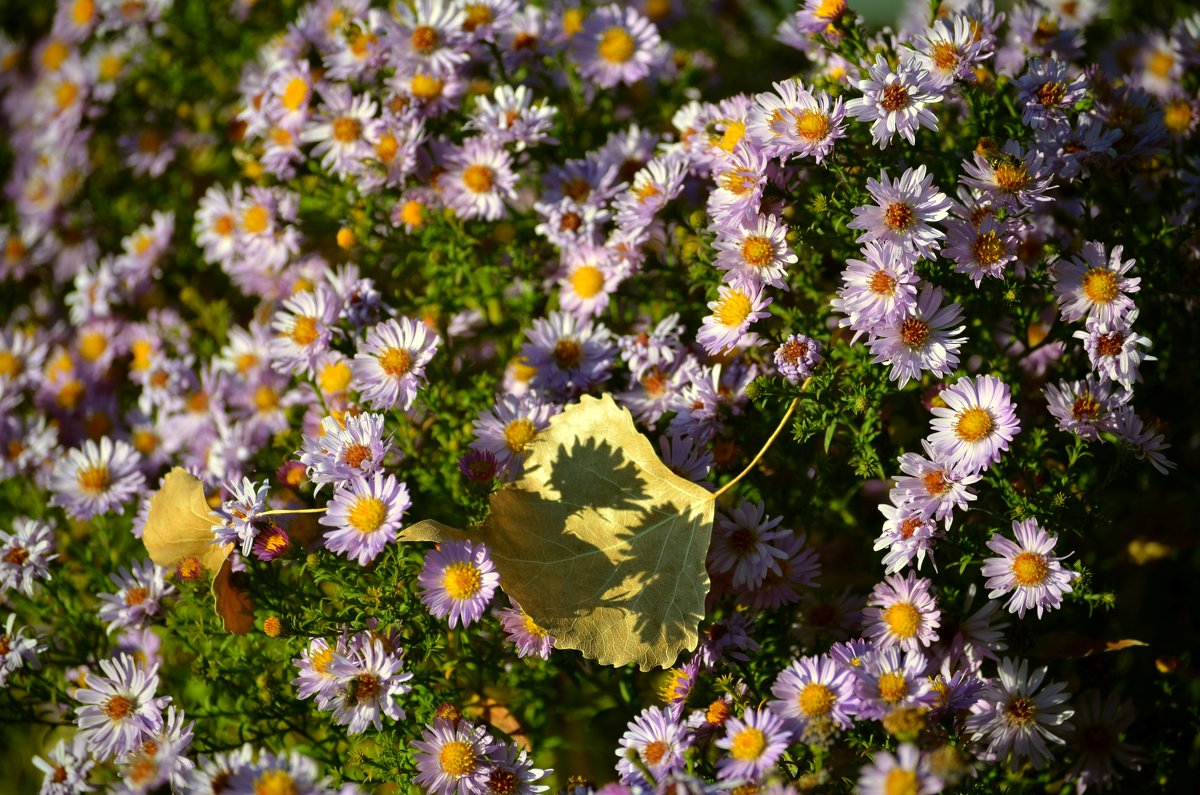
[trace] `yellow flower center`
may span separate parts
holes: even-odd
[[[64,110],[70,107],[75,101],[80,93],[80,89],[78,85],[70,81],[64,81],[58,85],[55,93],[55,97],[57,105],[60,110]]]
[[[385,163],[390,163],[394,158],[398,151],[399,143],[395,136],[390,133],[383,134],[375,147],[375,151],[378,158]]]
[[[816,111],[805,109],[795,115],[795,132],[801,137],[810,141],[816,141],[824,139],[829,133],[830,125],[828,116]]]
[[[406,349],[389,346],[382,351],[378,358],[381,369],[392,378],[401,378],[409,372],[412,366],[412,356]]]
[[[764,236],[758,235],[750,235],[744,241],[741,247],[742,258],[747,264],[756,267],[760,267],[770,264],[774,258],[774,250],[771,240]]]
[[[1119,291],[1118,279],[1116,274],[1109,270],[1101,268],[1091,268],[1085,274],[1081,283],[1082,289],[1086,297],[1096,304],[1107,304],[1114,300]]]
[[[835,20],[843,14],[847,7],[846,0],[821,0],[813,15],[819,19],[831,22]]]
[[[591,265],[583,265],[576,269],[571,277],[572,287],[577,296],[585,299],[593,297],[601,291],[604,283],[604,275],[600,269]]]
[[[80,27],[87,25],[92,20],[95,10],[94,0],[76,0],[72,7],[71,17],[73,22]]]
[[[878,695],[887,703],[894,704],[906,696],[908,692],[908,686],[903,674],[895,672],[884,672],[878,680]]]
[[[995,182],[1003,191],[1014,192],[1021,190],[1029,183],[1030,177],[1022,161],[1018,160],[1014,162],[1005,162],[998,165],[995,169]]]
[[[298,795],[299,790],[288,772],[281,770],[272,770],[264,773],[255,780],[254,787],[254,795]]]
[[[1164,106],[1164,124],[1170,133],[1177,136],[1185,134],[1192,122],[1192,108],[1190,102],[1186,99],[1176,99],[1167,102]]]
[[[312,670],[321,675],[325,675],[328,668],[332,664],[334,653],[331,647],[326,646],[310,655],[310,665]]]
[[[107,466],[100,464],[83,467],[77,474],[76,480],[81,491],[90,496],[99,496],[106,491],[110,483],[110,474]]]
[[[302,347],[306,347],[312,344],[318,339],[319,335],[316,320],[308,316],[301,316],[296,318],[290,336],[293,341],[298,345]]]
[[[977,442],[988,436],[993,429],[994,423],[991,415],[987,410],[980,407],[973,407],[961,413],[956,421],[955,433],[959,439],[968,442]]]
[[[977,236],[972,245],[972,252],[979,264],[985,267],[991,266],[1000,261],[1005,252],[1004,246],[999,236],[993,229]]]
[[[1078,396],[1074,401],[1072,405],[1072,415],[1075,420],[1093,420],[1098,417],[1101,406],[1100,402],[1089,393],[1085,393]]]
[[[1005,715],[1009,722],[1024,725],[1032,721],[1037,711],[1036,705],[1026,697],[1018,696],[1007,703],[1004,708]]]
[[[912,208],[906,204],[901,202],[897,202],[889,205],[885,210],[884,217],[886,225],[891,229],[895,231],[903,231],[909,228],[915,219],[915,214]]]
[[[628,62],[633,56],[635,51],[635,41],[628,31],[620,27],[614,26],[607,29],[601,36],[597,49],[598,54],[607,62],[616,64]]]
[[[415,51],[422,53],[427,53],[431,52],[438,46],[439,40],[439,36],[437,32],[434,28],[427,26],[419,26],[413,30],[410,38],[410,42]]]
[[[281,98],[282,105],[289,111],[297,111],[308,97],[309,87],[307,82],[301,77],[293,77],[288,83]]]
[[[347,446],[343,454],[343,460],[351,467],[356,469],[360,468],[363,462],[370,458],[371,453],[370,448],[362,444],[355,443]]]
[[[726,122],[726,128],[718,145],[723,150],[727,152],[732,152],[736,145],[743,137],[745,132],[746,126],[744,122],[736,120],[731,120]]]
[[[878,295],[891,295],[894,291],[897,280],[885,271],[879,269],[872,277],[868,283],[869,290]]]
[[[99,359],[108,348],[108,342],[106,337],[101,331],[91,331],[82,335],[79,342],[79,353],[87,361],[93,362]]]
[[[410,85],[411,91],[415,99],[423,101],[430,101],[441,96],[444,86],[444,81],[437,78],[422,74],[417,74],[412,77]]]
[[[889,771],[884,783],[884,795],[919,795],[920,791],[916,772],[897,767]]]
[[[472,191],[476,193],[483,193],[491,190],[494,183],[494,175],[491,169],[482,165],[477,164],[467,167],[464,171],[462,177],[463,183]]]
[[[1058,105],[1062,103],[1066,94],[1067,85],[1063,82],[1051,81],[1042,84],[1036,91],[1036,96],[1039,103],[1046,107],[1050,107]]]
[[[1157,50],[1150,58],[1147,63],[1147,69],[1154,75],[1159,78],[1164,78],[1168,77],[1175,63],[1174,57],[1168,52]]]
[[[900,331],[900,336],[903,343],[907,346],[914,349],[919,348],[927,341],[930,335],[930,328],[926,322],[918,318],[908,318],[901,322]]]
[[[798,695],[798,705],[803,714],[811,718],[824,717],[830,713],[836,700],[835,694],[826,685],[815,682],[809,682]]]
[[[104,701],[101,708],[105,715],[112,721],[122,721],[134,713],[134,702],[126,696],[120,695],[113,695]]]
[[[318,383],[322,393],[327,395],[342,392],[348,387],[352,377],[351,369],[345,361],[339,361],[324,367],[319,374]]]
[[[903,84],[895,83],[885,87],[879,100],[879,104],[886,111],[890,113],[895,112],[906,107],[909,103],[909,95],[908,90]]]
[[[716,319],[724,326],[728,328],[738,327],[745,321],[752,311],[752,305],[748,296],[741,291],[735,289],[728,292],[719,302],[715,312]]]
[[[468,742],[459,740],[450,742],[445,744],[439,754],[439,762],[444,772],[452,776],[461,777],[473,772],[477,766],[477,758],[473,746]]]
[[[470,598],[480,591],[482,581],[480,569],[473,564],[462,560],[451,564],[446,569],[443,576],[443,584],[449,596],[457,600],[465,600]]]
[[[8,351],[0,351],[0,377],[9,378],[13,378],[21,373],[24,367],[22,361],[16,356]]]
[[[656,740],[647,744],[641,751],[641,756],[647,765],[655,765],[659,764],[669,750],[669,746],[664,742],[660,740]]]
[[[534,621],[528,614],[522,612],[524,628],[526,632],[540,638],[548,636],[548,632]]]
[[[57,71],[70,53],[70,48],[63,40],[54,40],[49,43],[42,52],[42,63],[47,71]]]
[[[367,496],[359,496],[347,514],[347,521],[355,530],[365,534],[375,532],[383,523],[387,514],[387,505],[377,497]]]
[[[902,639],[908,639],[916,636],[921,625],[921,617],[919,611],[909,602],[898,602],[887,608],[883,615],[884,620],[893,634]]]
[[[506,445],[514,454],[524,454],[528,446],[537,434],[537,429],[534,423],[527,418],[518,418],[508,423],[503,432]]]
[[[400,214],[401,220],[407,225],[411,227],[418,228],[423,225],[424,217],[424,207],[418,200],[409,200],[404,205]]]
[[[936,67],[943,72],[952,72],[956,70],[961,60],[961,54],[957,46],[951,42],[945,41],[939,41],[931,50],[931,59]]]
[[[267,209],[261,205],[254,205],[245,211],[243,218],[243,225],[247,232],[251,234],[260,234],[266,230],[269,222],[269,215]]]
[[[752,760],[760,758],[767,746],[766,738],[762,730],[752,727],[746,727],[733,738],[730,748],[730,754],[734,759],[743,760]]]
[[[1020,586],[1033,586],[1041,584],[1047,577],[1049,568],[1044,556],[1033,552],[1023,551],[1014,558],[1012,563],[1013,577]]]
[[[361,124],[357,119],[350,117],[341,117],[333,121],[333,136],[336,141],[343,143],[350,143],[358,140],[361,129]]]
[[[480,3],[473,3],[465,5],[465,19],[463,25],[463,29],[468,32],[472,32],[481,26],[489,24],[493,21],[493,16],[492,9],[487,5]]]

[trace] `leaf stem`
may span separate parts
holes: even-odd
[[[718,499],[747,475],[758,463],[780,434],[800,403],[799,396],[792,401],[777,427],[748,465],[735,477],[713,494],[713,500]]]
[[[313,508],[309,509],[279,509],[266,511],[256,514],[257,516],[280,515],[311,513],[323,513],[327,511],[327,508]]]

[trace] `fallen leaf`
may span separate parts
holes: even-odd
[[[1146,642],[1135,639],[1124,639],[1113,641],[1106,641],[1085,636],[1075,633],[1062,632],[1044,636],[1035,644],[1032,656],[1047,658],[1081,658],[1104,652],[1119,651],[1130,648],[1148,646]]]
[[[466,706],[467,713],[478,719],[482,719],[488,724],[503,732],[513,739],[516,744],[527,751],[531,751],[531,745],[523,729],[512,713],[505,705],[486,695],[474,697]]]
[[[555,647],[576,649],[591,659],[614,666],[636,663],[643,670],[672,665],[682,651],[695,650],[709,582],[705,566],[715,507],[714,494],[674,473],[661,462],[649,440],[636,430],[631,415],[607,395],[600,398],[586,396],[551,419],[549,427],[532,440],[523,478],[492,495],[490,516],[469,534],[432,521],[422,522],[402,532],[401,540],[443,541],[470,538],[487,543],[505,589],[539,625],[555,637]]]
[[[215,609],[226,631],[236,634],[246,634],[254,628],[253,604],[248,594],[239,584],[243,574],[232,572],[232,563],[226,559],[213,580],[211,590],[214,600]]]
[[[166,476],[161,487],[152,497],[143,535],[143,542],[152,561],[161,567],[171,567],[184,557],[197,557],[209,572],[218,573],[232,549],[232,544],[213,544],[212,526],[216,523],[211,515],[201,481],[179,467],[175,467]]]

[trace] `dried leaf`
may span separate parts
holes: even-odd
[[[486,695],[475,696],[466,706],[466,712],[476,718],[480,719],[503,732],[513,739],[516,744],[528,752],[532,749],[529,740],[517,719],[505,705]]]
[[[163,567],[173,566],[182,558],[191,556],[200,559],[205,568],[214,573],[219,571],[232,549],[232,544],[219,545],[211,543],[213,539],[212,528],[214,524],[201,482],[180,467],[175,467],[165,476],[162,487],[152,496],[143,536],[143,542],[152,561]]]
[[[249,596],[241,586],[240,581],[243,575],[232,571],[232,563],[226,560],[214,578],[211,589],[217,614],[221,619],[226,631],[236,634],[246,634],[254,628],[253,604]]]
[[[1033,656],[1051,658],[1080,658],[1099,653],[1116,651],[1150,645],[1145,642],[1135,639],[1124,639],[1113,641],[1106,641],[1068,632],[1061,632],[1042,637],[1035,646]]]
[[[488,544],[504,588],[538,624],[554,635],[557,647],[579,649],[585,656],[610,665],[638,664],[643,670],[672,665],[681,651],[695,649],[709,583],[705,567],[714,513],[714,494],[674,474],[660,461],[651,443],[636,430],[631,415],[606,395],[599,399],[587,396],[552,419],[549,427],[532,441],[523,478],[492,495],[490,515],[470,536],[435,522],[422,522],[401,533],[402,540],[480,539]]]

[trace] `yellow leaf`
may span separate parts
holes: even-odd
[[[548,428],[532,440],[523,478],[492,495],[489,518],[469,535],[435,522],[422,522],[402,532],[401,540],[443,540],[471,538],[487,543],[505,589],[535,621],[555,637],[555,647],[575,649],[608,666],[636,663],[644,670],[672,665],[682,651],[695,649],[709,583],[705,567],[714,513],[714,494],[672,472],[660,461],[651,443],[636,430],[630,413],[606,395],[598,399],[587,395],[552,419]]]
[[[143,534],[143,542],[151,560],[160,566],[171,567],[184,557],[197,557],[210,572],[217,573],[232,549],[232,544],[213,544],[212,526],[216,523],[211,515],[201,482],[180,467],[175,467],[165,477],[161,488],[152,496],[148,516]]]

